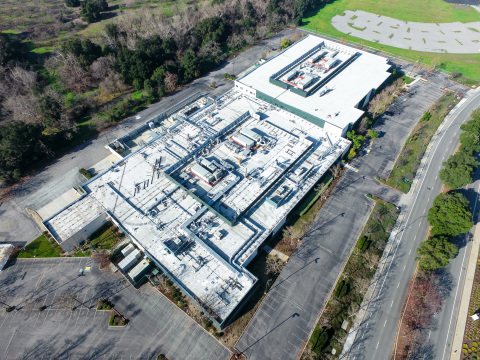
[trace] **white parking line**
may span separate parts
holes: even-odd
[[[394,300],[392,300],[391,304],[391,308],[393,306]]]
[[[300,330],[304,332],[308,335],[309,333],[303,329],[301,328],[297,325],[295,326],[300,329]]]
[[[400,283],[398,283],[397,288],[399,287]]]

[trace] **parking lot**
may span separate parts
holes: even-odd
[[[228,359],[229,351],[189,317],[148,284],[137,290],[128,284],[120,275],[102,271],[88,258],[60,258],[58,259],[32,259],[18,260],[11,266],[0,273],[0,301],[2,307],[11,306],[15,309],[7,313],[3,308],[0,314],[0,358],[5,359],[152,359],[163,352],[170,360],[199,359]],[[97,302],[100,297],[111,299],[116,309],[130,321],[125,328],[108,328],[109,311],[96,311]],[[83,276],[79,276],[79,269],[85,269]]]

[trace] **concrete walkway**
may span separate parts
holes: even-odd
[[[337,14],[331,21],[333,26],[338,30],[342,32],[356,37],[394,47],[419,51],[446,53],[480,53],[480,21],[468,23],[429,23],[409,22],[358,10],[354,11],[347,10],[343,16]]]
[[[467,321],[471,294],[473,289],[473,285],[475,273],[480,246],[480,230],[480,223],[478,223],[474,226],[473,235],[473,242],[472,242],[467,266],[464,284],[460,301],[458,314],[452,346],[452,351],[450,355],[450,360],[456,360],[461,358],[464,334]]]

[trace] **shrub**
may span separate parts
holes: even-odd
[[[462,74],[462,73],[457,71],[453,71],[452,73],[451,71],[451,78],[457,78],[461,76]]]
[[[316,353],[320,352],[325,346],[328,340],[328,334],[325,330],[324,332],[322,332],[318,338],[318,339],[313,350]]]
[[[124,326],[126,325],[126,320],[124,319],[121,321],[121,325]]]
[[[343,281],[340,281],[336,288],[334,296],[338,298],[339,297],[341,292],[342,292],[342,288],[343,288],[345,284],[345,280],[341,280]]]
[[[468,350],[467,349],[463,349],[464,354],[467,354],[468,352]]]
[[[45,310],[45,306],[40,306],[38,309],[39,312],[41,312]]]
[[[224,76],[224,78],[228,79],[233,80],[233,81],[237,79],[235,75],[231,74],[229,74],[225,73]]]
[[[466,343],[463,345],[463,349],[464,348],[468,349],[468,345]]]
[[[422,122],[430,121],[428,120],[431,118],[431,114],[430,112],[426,112],[422,117],[420,120]]]
[[[345,284],[342,288],[340,292],[339,298],[343,298],[346,294],[347,295],[350,289],[350,287],[348,283],[345,283]]]
[[[5,309],[5,310],[7,313],[12,311],[13,309],[13,307],[9,306],[8,305]]]
[[[477,342],[473,342],[472,346],[475,347],[479,346],[478,345]],[[466,345],[466,344],[465,343],[465,345]]]
[[[87,169],[81,168],[80,170],[79,168],[79,173],[86,177],[88,179],[90,179],[94,176],[86,170]]]
[[[357,247],[358,249],[362,249],[362,248],[364,244],[367,240],[367,238],[368,237],[364,236],[362,237],[358,240]]]

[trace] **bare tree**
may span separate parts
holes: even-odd
[[[335,179],[341,174],[342,170],[341,165],[337,164],[330,168],[330,170],[334,179]]]
[[[353,283],[353,287],[357,293],[363,294],[367,289],[370,283],[370,280],[366,278],[361,277],[357,277]]]
[[[172,92],[176,89],[178,80],[178,76],[177,75],[170,72],[166,72],[165,75],[164,81],[167,92]]]
[[[365,264],[368,269],[373,270],[376,266],[378,263],[379,258],[378,255],[377,255],[372,252],[368,251],[364,253],[363,257],[365,261]]]
[[[295,32],[291,35],[290,40],[292,44],[301,39],[302,37],[302,33],[298,32]]]
[[[281,260],[275,255],[268,255],[266,259],[267,272],[271,274],[279,274],[283,268],[283,264]]]
[[[110,263],[110,256],[108,251],[106,250],[103,250],[99,251],[95,251],[92,253],[92,257],[94,261],[100,268],[101,269],[105,269]]]

